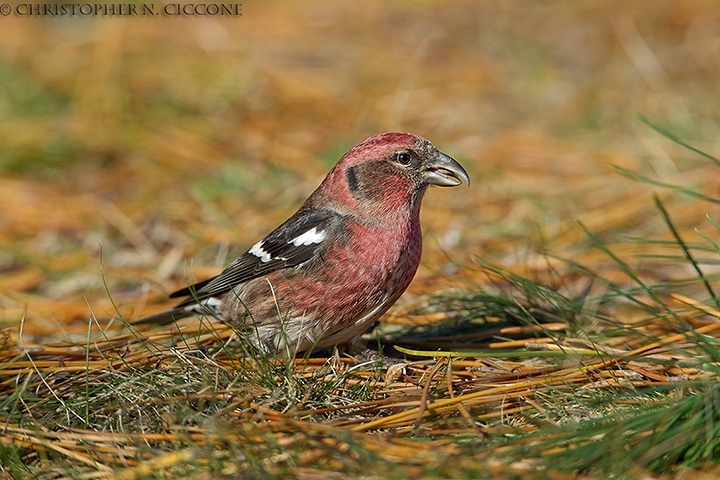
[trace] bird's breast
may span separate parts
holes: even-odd
[[[348,312],[348,317],[357,316],[359,312],[387,303],[392,304],[404,291],[410,283],[419,265],[422,248],[422,240],[418,222],[407,221],[393,226],[376,225],[348,222],[345,229],[345,241],[339,242],[326,252],[324,260],[329,268],[323,268],[323,284],[328,286],[322,302],[332,304],[340,311]]]

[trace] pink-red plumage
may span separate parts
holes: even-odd
[[[463,180],[469,184],[469,178],[461,166],[422,137],[405,133],[386,133],[368,139],[354,147],[339,160],[320,185],[293,216],[246,252],[216,277],[174,293],[172,297],[188,297],[176,307],[139,320],[133,323],[167,323],[195,313],[212,315],[234,326],[259,347],[279,356],[289,356],[315,348],[346,344],[355,340],[396,302],[409,285],[419,265],[422,245],[419,215],[421,200],[428,185],[457,186]]]

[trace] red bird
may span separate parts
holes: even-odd
[[[454,186],[470,182],[468,175],[461,165],[424,138],[409,133],[385,133],[367,139],[347,152],[295,214],[243,254],[217,276],[175,292],[170,297],[186,297],[177,307],[132,322],[166,324],[193,314],[210,315],[237,328],[257,346],[276,356],[288,357],[317,348],[348,345],[353,342],[396,302],[411,282],[420,262],[422,243],[419,215],[422,197],[429,185]]]

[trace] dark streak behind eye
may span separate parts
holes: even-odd
[[[352,193],[356,193],[359,188],[359,181],[357,177],[356,170],[355,172],[356,167],[351,167],[346,170],[346,175],[349,187]]]

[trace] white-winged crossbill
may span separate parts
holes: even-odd
[[[187,297],[174,308],[136,320],[133,324],[150,323],[166,324],[194,314],[209,315],[233,326],[256,345],[274,355],[286,357],[317,348],[349,344],[361,335],[398,300],[413,279],[420,262],[422,243],[419,214],[422,199],[428,185],[455,186],[471,181],[461,165],[424,138],[409,133],[386,133],[369,138],[355,146],[344,155],[294,215],[249,249],[218,275],[171,294],[172,298]]]

